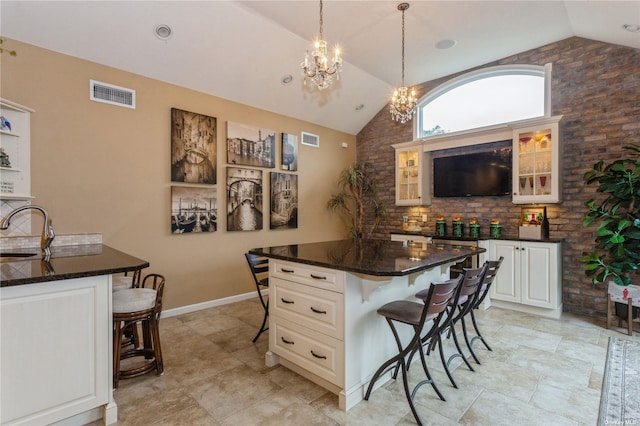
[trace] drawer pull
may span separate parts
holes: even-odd
[[[282,298],[281,297],[281,301],[286,304],[294,304],[295,302],[293,301]]]
[[[294,342],[293,341],[289,341],[287,340],[283,337],[281,337],[282,342],[286,344],[293,345],[294,345]]]
[[[283,268],[281,268],[281,272],[288,273],[293,273],[296,271],[292,270]]]
[[[312,274],[309,275],[314,279],[322,280],[326,280],[327,279],[326,276],[320,276]]]
[[[315,358],[322,359],[327,359],[327,357],[322,355],[318,355],[311,350],[310,352]]]
[[[327,311],[320,310],[313,308],[315,307],[310,307],[310,308],[314,313],[319,314],[327,314]]]

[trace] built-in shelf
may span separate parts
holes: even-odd
[[[30,117],[33,110],[5,99],[0,98],[0,115],[6,119],[11,125],[11,131],[6,129],[0,130],[0,147],[3,153],[3,162],[4,166],[0,166],[0,200],[27,200],[31,199],[30,148]]]

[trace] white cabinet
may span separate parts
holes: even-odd
[[[31,199],[30,158],[30,115],[34,110],[0,98],[0,114],[3,118],[4,125],[0,127],[0,199]]]
[[[395,151],[395,177],[396,205],[406,206],[430,204],[431,200],[430,195],[430,153],[424,153],[422,143],[409,142],[407,143],[397,144],[393,145]]]
[[[107,405],[111,399],[111,312],[110,307],[111,293],[110,275],[5,287],[0,288],[0,324],[2,338],[0,372],[0,425],[27,424],[49,424],[98,409],[103,410],[103,416],[107,419]],[[90,422],[96,418],[85,418],[80,424]]]
[[[561,258],[561,244],[553,242],[540,242],[497,240],[490,240],[489,247],[489,258],[497,260],[500,256],[505,257],[492,287],[490,295],[492,305],[514,309],[546,316],[559,317],[562,311]]]
[[[558,116],[542,120],[523,128],[514,127],[513,138],[513,195],[512,200],[514,204],[535,203],[557,203],[561,201],[561,173],[560,164],[561,144],[559,128],[559,122],[562,116]]]

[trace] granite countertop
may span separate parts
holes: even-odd
[[[0,262],[0,287],[4,287],[93,276],[106,275],[123,272],[127,272],[148,267],[150,263],[102,244],[90,244],[86,245],[53,247],[51,260],[46,262],[41,259],[40,248],[12,250],[10,252],[38,252],[35,256]]]
[[[485,252],[485,249],[473,246],[439,245],[428,243],[408,243],[386,240],[339,240],[335,241],[278,246],[252,249],[250,253],[267,257],[345,271],[377,276],[401,276],[425,270],[454,261],[458,261],[470,256]]]
[[[540,239],[521,238],[517,235],[508,235],[504,234],[499,238],[490,237],[488,234],[480,234],[478,238],[473,238],[468,236],[456,237],[452,235],[436,236],[433,232],[425,231],[424,229],[420,231],[396,230],[390,232],[390,234],[403,235],[412,235],[428,237],[439,240],[471,241],[490,240],[499,240],[522,241],[556,243],[560,243],[564,240],[560,238],[554,238],[539,240]]]

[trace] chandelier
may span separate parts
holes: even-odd
[[[413,115],[415,112],[417,99],[415,90],[412,88],[410,89],[405,86],[404,78],[405,70],[405,18],[404,13],[409,7],[409,3],[400,3],[397,7],[402,13],[402,87],[395,89],[395,90],[390,103],[390,112],[393,120],[397,121],[403,124],[411,120]]]
[[[320,29],[319,38],[313,42],[313,50],[310,55],[307,49],[303,63],[301,63],[302,73],[304,77],[304,84],[306,85],[307,79],[311,80],[320,90],[327,88],[332,82],[334,73],[339,81],[339,79],[342,68],[342,59],[340,55],[340,51],[337,46],[330,66],[327,56],[327,44],[323,37],[323,5],[322,0],[320,0]]]

